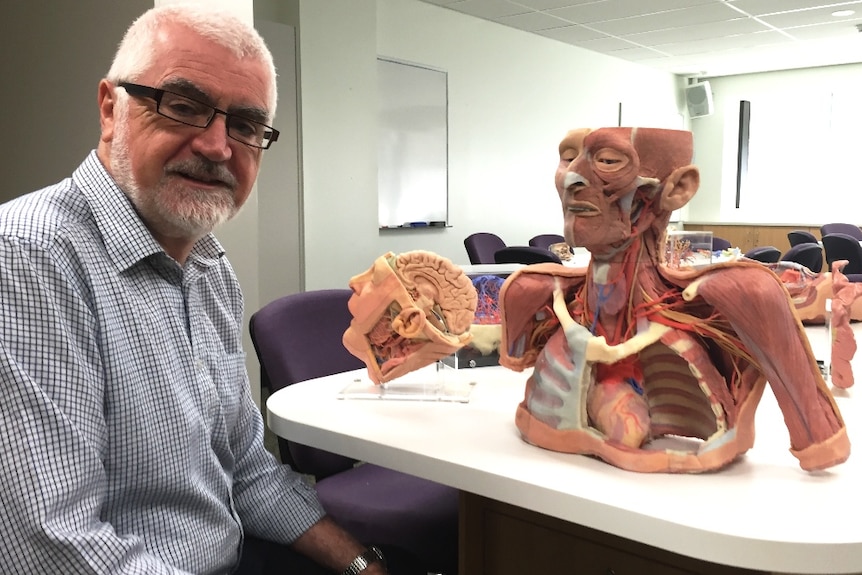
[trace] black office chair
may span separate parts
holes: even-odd
[[[818,240],[814,234],[805,230],[795,230],[788,232],[787,236],[791,247],[801,244],[810,243],[818,244]]]
[[[744,255],[744,257],[765,263],[774,263],[778,262],[781,256],[781,251],[773,246],[759,246],[747,251]]]
[[[858,241],[862,241],[862,229],[857,225],[846,223],[828,223],[820,226],[821,237],[831,234],[840,233],[848,235],[854,238]]]
[[[831,271],[833,262],[841,260],[847,260],[848,262],[841,271],[851,281],[855,282],[862,281],[862,247],[859,240],[850,235],[842,233],[831,233],[823,236],[822,240],[826,258],[828,270]]]
[[[495,252],[495,263],[500,264],[510,263],[529,264],[549,262],[554,263],[562,263],[558,256],[547,249],[530,246],[508,246]]]
[[[470,235],[463,241],[469,258],[470,264],[496,264],[494,255],[497,250],[507,247],[505,241],[494,233],[486,232],[478,232]]]
[[[723,238],[717,236],[713,236],[712,241],[712,251],[721,251],[726,249],[730,249],[732,246],[731,242]]]
[[[316,477],[315,487],[322,505],[333,518],[362,542],[392,545],[408,551],[420,559],[430,572],[457,573],[458,491],[454,488],[370,463],[356,465],[356,460],[279,437],[279,451],[283,460],[297,471]],[[262,384],[275,391],[298,382],[364,367],[362,362],[345,349],[341,338],[352,318],[346,305],[353,291],[345,288],[304,292],[282,297],[268,304],[255,313],[250,320],[251,339],[261,365]]]
[[[799,243],[793,246],[786,252],[781,257],[779,261],[788,261],[797,263],[804,266],[811,271],[818,274],[822,271],[823,259],[823,251],[819,244],[815,243]]]

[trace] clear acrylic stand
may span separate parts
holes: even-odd
[[[457,370],[440,361],[432,365],[425,367],[383,384],[376,385],[365,375],[355,379],[339,392],[338,397],[342,399],[375,399],[409,401],[432,401],[468,403],[476,381],[470,370]]]

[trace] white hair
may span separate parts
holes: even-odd
[[[163,26],[170,23],[182,25],[202,37],[230,50],[239,58],[252,58],[261,61],[269,71],[269,112],[274,117],[277,100],[276,72],[271,53],[260,35],[255,29],[227,10],[211,8],[198,3],[179,3],[153,8],[141,15],[129,28],[119,46],[106,78],[113,83],[136,80],[149,68],[152,58],[152,49]]]

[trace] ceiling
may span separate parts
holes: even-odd
[[[421,0],[428,3],[588,49],[684,76],[710,77],[828,65],[862,62],[862,18],[862,1],[790,0]],[[848,15],[832,15],[839,10],[855,11]]]

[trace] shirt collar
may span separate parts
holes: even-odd
[[[141,260],[155,254],[164,254],[164,250],[144,224],[131,202],[102,164],[94,149],[73,174],[73,179],[82,192],[89,205],[109,256],[119,270],[126,270]],[[212,265],[224,255],[225,250],[211,232],[196,242],[189,257],[189,261],[195,261],[203,265]]]

